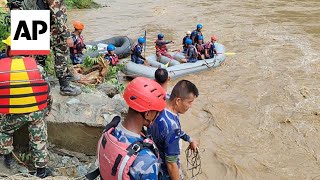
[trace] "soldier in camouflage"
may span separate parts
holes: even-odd
[[[66,8],[64,0],[10,0],[8,1],[10,9],[14,9],[16,8],[28,10],[50,10],[51,16],[51,48],[54,54],[55,66],[56,75],[59,80],[60,88],[60,94],[67,96],[76,96],[81,94],[81,89],[71,86],[69,80],[79,80],[79,78],[74,77],[70,71],[67,65],[67,61],[69,57],[69,47],[73,47],[73,42],[71,34],[68,30],[66,25],[67,17]]]
[[[11,169],[15,167],[15,163],[12,152],[13,150],[13,136],[14,132],[26,124],[28,125],[29,137],[30,141],[29,144],[32,154],[34,164],[37,169],[36,176],[44,178],[52,174],[52,173],[47,167],[48,160],[47,141],[47,125],[44,118],[48,115],[51,110],[52,101],[52,97],[50,94],[50,88],[49,86],[48,99],[48,103],[47,107],[41,110],[35,111],[30,113],[18,114],[0,114],[0,154],[4,156],[4,163],[7,168]],[[6,49],[6,53],[9,58],[10,56],[10,43],[9,39],[2,41],[7,44]],[[43,67],[40,65],[38,65],[38,69],[42,76],[42,78],[46,80],[46,74]]]

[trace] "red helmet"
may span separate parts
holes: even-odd
[[[129,107],[139,112],[144,112],[152,110],[158,111],[162,111],[165,107],[166,106],[165,97],[165,92],[161,86],[161,85],[156,82],[153,80],[143,77],[137,77],[128,84],[124,92],[124,98]]]
[[[217,41],[218,37],[217,39],[217,36],[213,35],[212,37],[211,35],[211,41]]]

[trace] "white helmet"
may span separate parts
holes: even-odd
[[[186,33],[187,35],[191,35],[191,31],[187,31]]]

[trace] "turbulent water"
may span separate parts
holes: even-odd
[[[76,19],[84,22],[86,26],[84,33],[86,40],[98,40],[118,35],[127,35],[135,40],[147,30],[147,54],[155,53],[153,41],[160,32],[165,34],[165,39],[174,40],[175,44],[168,46],[172,50],[178,49],[186,31],[194,29],[197,23],[202,23],[206,41],[213,34],[217,35],[220,43],[225,44],[227,52],[235,52],[236,56],[228,56],[224,64],[220,67],[196,74],[183,77],[197,84],[200,91],[200,96],[194,103],[192,108],[186,114],[181,116],[182,125],[184,130],[200,141],[202,148],[206,150],[201,153],[203,173],[195,179],[320,179],[320,99],[319,95],[320,89],[319,74],[320,66],[319,47],[320,37],[320,0],[299,1],[295,0],[216,0],[200,0],[196,1],[186,0],[147,0],[135,1],[127,0],[107,1],[99,0],[110,7],[89,10],[69,11],[69,23]],[[178,81],[172,81],[172,86]],[[190,172],[185,176],[190,177]]]

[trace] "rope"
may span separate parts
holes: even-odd
[[[188,147],[185,151],[187,163],[187,171],[191,171],[192,178],[193,178],[198,175],[202,173],[201,163],[201,159],[200,155],[199,150],[198,150],[194,152],[189,148]],[[206,150],[202,149],[202,153],[203,152]]]

